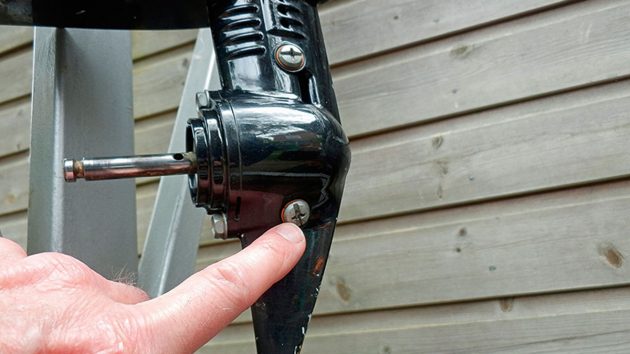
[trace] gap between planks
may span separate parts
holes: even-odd
[[[459,326],[465,326],[470,329],[474,326],[482,326],[495,323],[499,326],[514,321],[527,321],[533,324],[543,318],[581,318],[586,319],[603,314],[611,314],[618,311],[630,312],[630,304],[628,300],[630,293],[630,288],[622,288],[547,295],[511,298],[507,299],[404,309],[367,313],[342,315],[331,317],[314,317],[307,334],[305,349],[317,351],[317,341],[330,340],[335,337],[354,336],[368,334],[377,335],[385,344],[392,332],[403,330],[414,330],[421,332],[439,329],[447,333],[456,333]],[[243,345],[253,345],[253,332],[249,324],[239,324],[228,327],[207,345],[204,350],[215,350],[224,346]],[[517,331],[511,336],[518,337]]]
[[[579,289],[615,287],[630,283],[624,255],[630,254],[630,242],[626,241],[627,220],[622,217],[630,208],[630,180],[583,188],[484,204],[349,225],[340,225],[336,231],[316,313],[329,315],[352,312],[518,296],[528,294],[573,291]],[[239,244],[218,244],[201,248],[198,255],[198,270],[238,251]],[[241,322],[250,320],[247,314],[236,321]]]

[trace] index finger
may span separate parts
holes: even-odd
[[[145,338],[165,352],[192,352],[207,342],[251,305],[269,288],[284,277],[297,263],[305,250],[305,241],[301,230],[293,224],[282,224],[268,231],[248,247],[235,255],[219,262],[195,274],[171,291],[155,299],[136,305],[142,315],[147,331]]]

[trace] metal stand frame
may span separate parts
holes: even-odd
[[[29,254],[47,251],[61,252],[74,256],[108,278],[127,277],[137,272],[137,253],[135,195],[135,184],[133,180],[110,181],[97,185],[87,185],[83,183],[69,184],[64,181],[62,162],[64,156],[88,153],[96,156],[133,153],[132,74],[131,39],[128,31],[112,31],[72,29],[35,28],[30,170],[30,191],[28,215],[28,250]]]
[[[157,296],[173,288],[191,275],[194,269],[203,219],[206,214],[204,210],[195,207],[191,200],[186,176],[162,177],[145,244],[139,268],[139,285],[151,296]],[[220,85],[211,33],[209,29],[203,29],[199,31],[169,147],[169,151],[186,151],[185,142],[185,132],[187,120],[197,116],[196,94],[204,90],[219,89]]]
[[[87,185],[83,182],[69,184],[64,181],[62,162],[65,155],[110,156],[133,155],[132,73],[131,40],[128,31],[36,28],[34,46],[33,111],[31,131],[30,190],[28,226],[28,254],[49,251],[61,252],[74,256],[108,278],[128,278],[138,271],[135,200],[135,182],[131,180],[110,181]],[[173,288],[193,272],[204,214],[191,203],[185,176],[162,177],[139,269],[139,284],[153,297]],[[186,120],[197,116],[195,98],[197,92],[220,87],[211,35],[209,29],[202,29],[199,33],[170,144],[171,151],[183,151]]]

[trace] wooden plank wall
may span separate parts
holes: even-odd
[[[320,296],[303,353],[438,353],[588,352],[627,353],[630,349],[630,276],[626,259],[630,253],[630,112],[630,5],[627,1],[499,0],[331,0],[320,9],[344,125],[352,141],[353,157],[338,230]],[[1,27],[0,40],[0,230],[24,243],[26,231],[31,30]],[[134,81],[137,153],[165,151],[191,53],[195,31],[134,32]],[[200,352],[254,353],[250,315],[245,313]],[[202,239],[197,265],[201,268],[237,251],[237,243],[212,241],[206,233]],[[145,232],[156,190],[155,179],[138,181],[139,236]]]

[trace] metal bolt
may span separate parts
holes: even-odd
[[[310,207],[308,203],[303,200],[299,199],[290,202],[285,206],[282,212],[282,218],[283,222],[288,222],[293,223],[299,226],[302,226],[307,223],[310,217]]]
[[[225,240],[228,236],[227,227],[228,224],[226,215],[222,213],[218,214],[211,214],[211,225],[214,235],[215,239],[221,239]]]
[[[305,57],[304,53],[302,49],[296,45],[292,44],[283,44],[277,48],[275,55],[276,62],[278,63],[280,67],[287,71],[291,72],[295,72],[299,71],[303,69],[305,65]]]
[[[198,109],[213,109],[214,107],[214,101],[211,99],[210,94],[208,91],[202,91],[197,93],[195,98]]]

